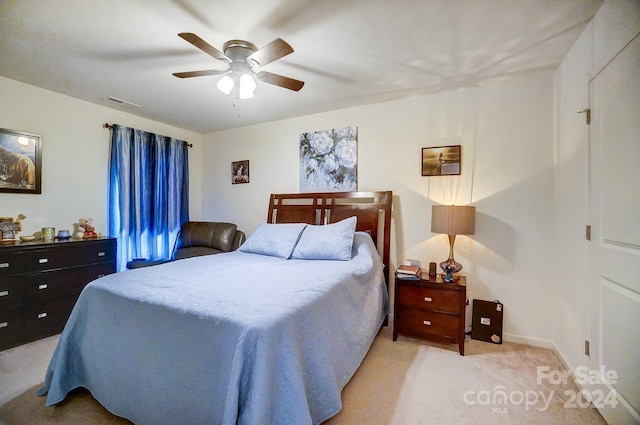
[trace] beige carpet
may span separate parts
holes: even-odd
[[[562,365],[550,350],[509,343],[497,345],[471,340],[466,342],[464,357],[459,356],[454,346],[443,347],[400,336],[397,342],[390,341],[389,329],[384,329],[377,338],[365,360],[343,392],[343,409],[324,425],[344,425],[491,424],[606,424],[595,409],[565,406],[570,400],[569,395],[577,390],[574,384],[554,385],[544,380],[538,384],[537,366],[548,366],[550,370],[563,370]],[[0,407],[0,420],[7,425],[37,424],[41,425],[58,424],[126,424],[130,422],[112,415],[96,402],[86,390],[78,390],[54,408],[44,406],[44,398],[36,396],[37,385]]]

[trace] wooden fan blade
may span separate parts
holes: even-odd
[[[209,70],[193,71],[185,72],[181,72],[173,73],[174,76],[181,78],[186,78],[204,76],[217,75],[224,74],[228,72],[228,70],[222,70],[213,69]]]
[[[179,33],[178,36],[179,36],[196,47],[213,57],[219,60],[229,63],[230,59],[217,49],[205,41],[195,34],[191,33]]]
[[[295,91],[299,91],[304,85],[303,81],[298,80],[272,73],[268,72],[262,71],[257,73],[257,77],[262,81],[285,88]]]
[[[277,38],[268,44],[247,57],[247,61],[256,61],[260,67],[264,66],[293,52],[293,48],[281,38]]]

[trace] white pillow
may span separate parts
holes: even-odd
[[[357,222],[357,218],[353,216],[338,222],[326,225],[307,225],[293,251],[292,258],[295,259],[318,260],[351,260],[354,234]]]
[[[239,250],[245,252],[273,256],[289,259],[301,234],[307,225],[303,223],[292,223],[272,224],[266,223],[260,225],[240,247]]]

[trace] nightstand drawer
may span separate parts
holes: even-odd
[[[457,340],[459,321],[458,316],[410,309],[402,309],[399,313],[396,319],[398,324],[398,332],[423,337],[438,337],[455,341]]]
[[[398,296],[400,305],[407,308],[411,308],[436,311],[459,314],[460,308],[460,294],[458,291],[444,290],[403,285],[399,290]]]

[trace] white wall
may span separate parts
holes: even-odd
[[[190,151],[190,208],[192,217],[199,218],[201,207],[201,155],[202,135],[59,94],[0,77],[0,128],[40,134],[43,140],[42,165],[42,195],[27,194],[0,193],[0,216],[16,217],[21,213],[26,215],[20,235],[28,235],[38,231],[45,226],[72,230],[79,217],[92,217],[96,230],[106,234],[108,229],[107,214],[109,146],[110,132],[102,127],[104,123],[116,123],[186,140],[195,145]]]
[[[266,219],[269,193],[299,192],[298,135],[303,132],[350,126],[358,126],[358,190],[392,190],[394,194],[394,239],[392,243],[392,263],[394,267],[405,258],[420,259],[423,263],[444,261],[448,254],[447,237],[430,233],[431,204],[436,203],[473,204],[477,206],[476,235],[470,237],[459,236],[456,242],[456,259],[464,265],[463,274],[467,274],[469,298],[500,299],[505,305],[505,339],[549,345],[551,337],[551,303],[552,280],[549,275],[551,261],[552,183],[552,71],[546,71],[527,76],[516,77],[486,86],[324,113],[210,134],[204,137],[203,152],[204,158],[202,206],[202,219],[232,221],[249,234]],[[421,177],[421,147],[462,144],[462,176]],[[250,160],[250,184],[231,185],[231,161]],[[467,313],[467,323],[471,322],[470,307]]]
[[[589,308],[587,251],[588,243],[585,238],[585,225],[589,223],[588,172],[588,145],[589,129],[585,122],[584,114],[577,114],[579,110],[589,107],[589,82],[640,30],[640,3],[636,0],[607,0],[581,35],[562,62],[554,76],[554,260],[554,278],[555,294],[553,339],[556,348],[571,369],[586,363],[584,355],[584,341],[589,339],[589,323],[591,312]]]

